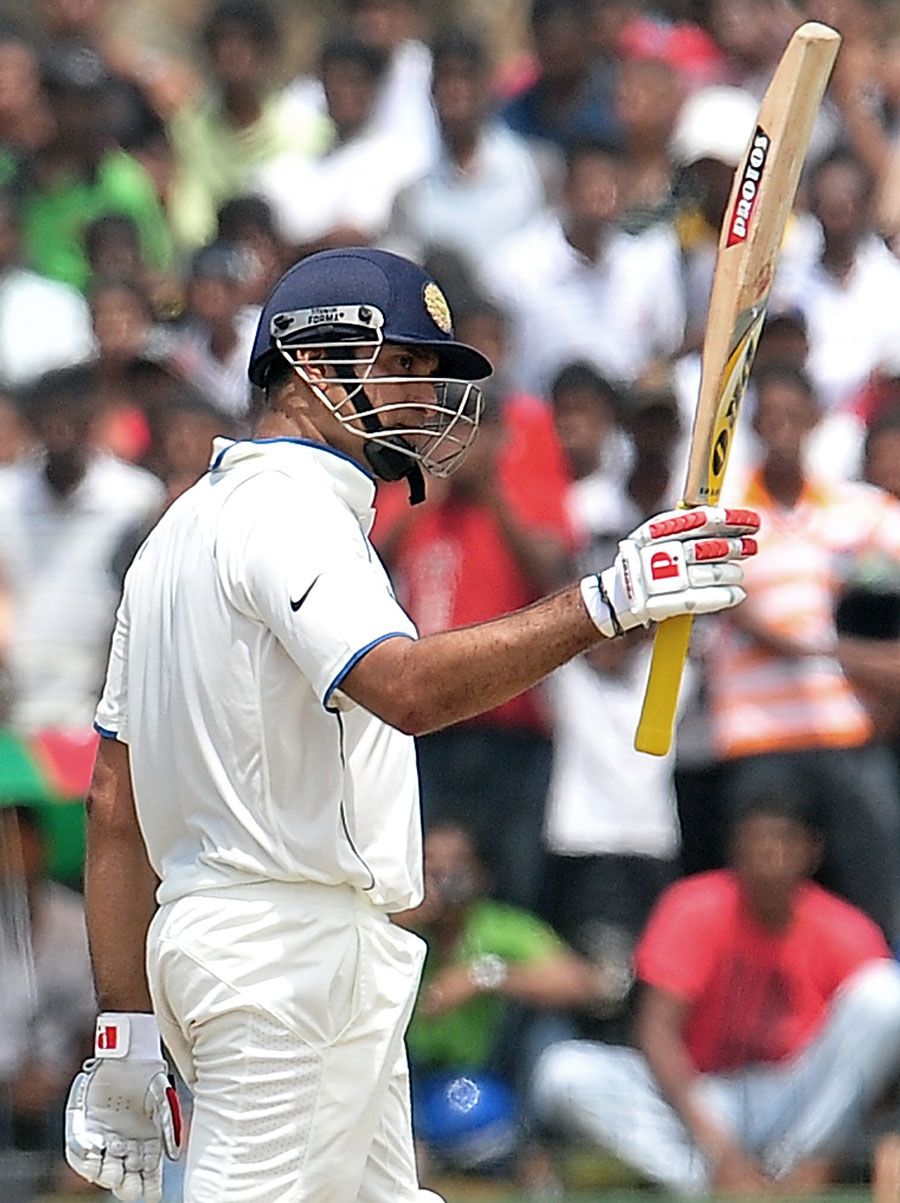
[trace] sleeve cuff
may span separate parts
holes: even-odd
[[[412,639],[412,635],[406,631],[393,631],[384,634],[372,640],[354,653],[350,657],[339,670],[328,685],[323,696],[322,703],[323,707],[327,709],[331,708],[329,704],[334,693],[340,686],[348,674],[363,657],[375,647],[389,639],[398,637]]]

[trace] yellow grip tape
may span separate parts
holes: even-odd
[[[678,615],[659,624],[655,635],[649,676],[641,714],[634,742],[635,748],[639,751],[659,756],[667,754],[672,744],[677,706],[683,670],[687,657],[693,622],[692,615]]]

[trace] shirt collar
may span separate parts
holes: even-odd
[[[326,444],[298,437],[283,437],[235,440],[220,437],[214,439],[210,473],[223,472],[250,461],[265,462],[265,466],[277,467],[294,475],[300,475],[308,469],[310,460],[327,473],[338,496],[349,505],[361,522],[372,522],[375,491],[375,478],[362,465],[345,453]]]

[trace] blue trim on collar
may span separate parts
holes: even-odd
[[[118,732],[107,729],[94,722],[93,725],[94,730],[104,739],[111,740],[118,740]]]
[[[323,697],[322,704],[325,709],[329,709],[329,703],[333,694],[337,690],[351,670],[368,652],[381,643],[392,638],[398,637],[412,639],[413,637],[409,632],[401,631],[391,631],[376,638],[355,652],[337,673],[327,688]]]
[[[290,443],[310,447],[316,450],[327,452],[347,462],[357,469],[372,482],[376,481],[376,477],[349,455],[325,443],[321,443],[300,437],[284,436],[266,438],[233,440],[228,447],[222,449],[210,466],[210,471],[217,469],[230,448],[239,443],[249,442],[259,444]]]

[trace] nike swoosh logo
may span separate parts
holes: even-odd
[[[310,585],[300,598],[296,601],[290,599],[290,607],[293,612],[297,612],[305,601],[314,586],[320,578],[321,574],[319,574]]]

